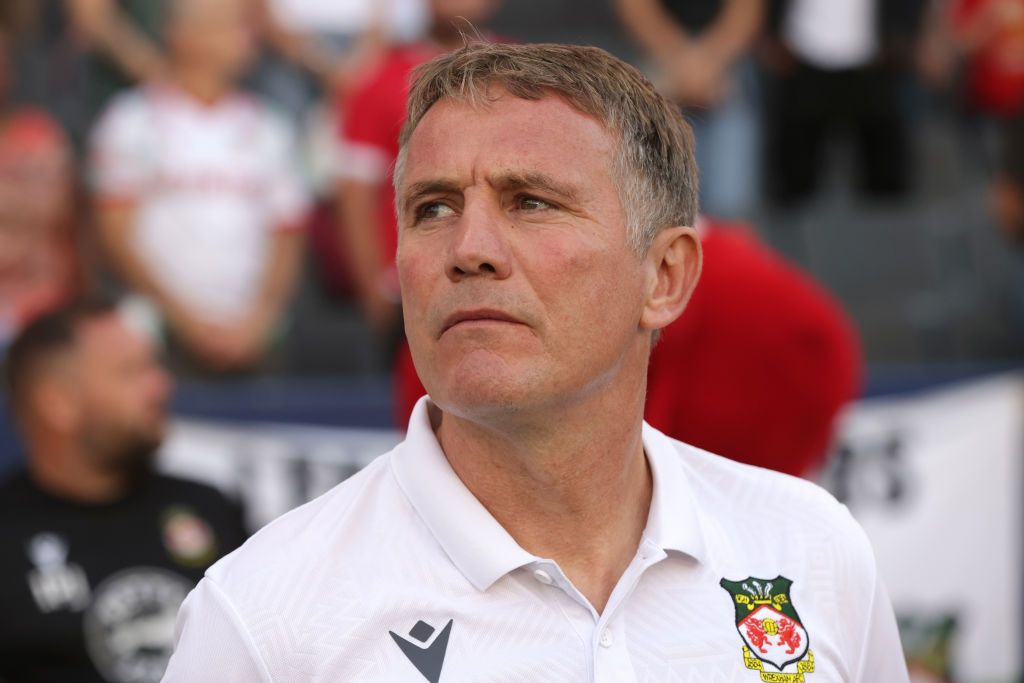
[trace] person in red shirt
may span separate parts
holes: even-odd
[[[955,41],[967,58],[967,87],[971,104],[983,113],[1002,118],[1018,113],[1024,101],[1024,0],[950,0],[949,17]]]
[[[339,111],[341,139],[338,173],[338,243],[344,251],[358,301],[372,327],[385,338],[393,333],[399,321],[398,311],[399,289],[394,263],[397,239],[391,172],[398,153],[398,136],[405,117],[405,106],[412,70],[441,53],[463,46],[467,34],[473,35],[476,23],[485,21],[499,5],[498,0],[430,0],[431,24],[429,35],[421,42],[393,47],[365,74]]]
[[[703,228],[704,267],[701,279],[684,315],[666,329],[651,355],[645,420],[669,435],[736,460],[799,476],[811,476],[825,461],[839,411],[858,395],[861,383],[861,352],[855,332],[840,306],[821,286],[758,242],[752,232],[742,226],[710,225]]]
[[[774,254],[745,226],[704,221],[700,226],[705,261],[699,284],[683,315],[664,330],[651,355],[645,413],[647,422],[672,437],[746,463],[806,477],[818,470],[824,461],[839,411],[859,393],[862,369],[859,342],[839,304],[812,279]],[[395,417],[398,425],[407,424],[414,403],[425,393],[407,348],[402,348],[395,370]]]

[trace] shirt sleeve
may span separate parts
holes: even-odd
[[[849,529],[845,535],[849,540],[844,553],[849,563],[844,582],[849,588],[847,612],[853,619],[849,657],[854,672],[853,683],[909,683],[909,675],[893,608],[879,572],[874,552],[867,534],[845,506],[841,506],[843,519],[841,524]]]
[[[303,227],[310,205],[310,199],[298,150],[297,137],[294,130],[286,121],[270,115],[267,121],[267,185],[269,189],[267,198],[271,215],[273,229],[291,229]]]
[[[388,99],[382,91],[388,85],[381,73],[369,79],[353,93],[339,126],[340,133],[337,154],[336,176],[340,179],[377,183],[387,181],[390,173],[390,150],[394,144],[395,113],[389,111],[386,105]]]
[[[906,683],[910,680],[893,609],[882,580],[876,573],[874,583],[875,587],[865,627],[865,635],[860,660],[859,670],[855,679],[856,683],[871,683],[882,681],[897,683]]]
[[[148,121],[147,106],[141,93],[132,92],[115,99],[101,117],[91,136],[88,162],[90,183],[94,192],[102,199],[136,200],[150,180],[153,169],[152,159],[153,151],[148,132],[152,127]]]
[[[179,612],[175,632],[175,646],[162,683],[190,683],[196,681],[216,681],[220,683],[248,683],[254,681],[272,682],[271,676],[244,624],[225,593],[213,580],[208,577],[203,579],[185,600]]]

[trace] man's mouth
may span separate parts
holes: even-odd
[[[493,322],[519,324],[525,324],[523,321],[503,311],[495,309],[482,309],[469,309],[456,312],[446,318],[442,328],[441,335],[457,325],[480,322]]]

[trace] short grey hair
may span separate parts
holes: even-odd
[[[618,139],[614,171],[619,181],[619,193],[626,219],[630,242],[637,253],[645,253],[657,234],[667,226],[693,226],[698,213],[698,177],[692,132],[675,105],[659,93],[638,70],[599,48],[554,44],[508,44],[474,43],[431,60],[416,70],[408,99],[407,116],[400,135],[400,148],[394,175],[396,191],[402,180],[409,139],[426,112],[440,100],[449,99],[483,106],[494,97],[488,94],[488,86],[497,85],[516,97],[533,101],[555,94],[583,113],[593,117]]]

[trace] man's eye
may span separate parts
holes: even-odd
[[[430,202],[422,205],[416,210],[416,217],[417,221],[422,220],[428,220],[446,217],[453,215],[455,211],[449,206],[440,202]]]
[[[518,209],[528,211],[540,211],[554,208],[553,205],[541,199],[530,196],[522,196],[517,198]]]

